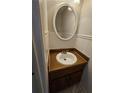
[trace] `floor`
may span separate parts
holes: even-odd
[[[73,86],[58,93],[87,93],[86,89],[80,84],[77,84]]]

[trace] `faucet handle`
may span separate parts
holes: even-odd
[[[66,54],[66,51],[64,50],[62,50],[62,54]]]
[[[64,50],[67,52],[69,52],[69,50]]]
[[[66,51],[64,49],[63,54],[66,54]]]
[[[68,50],[62,50],[62,53],[65,54],[70,51]]]

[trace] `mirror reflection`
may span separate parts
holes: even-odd
[[[55,22],[56,32],[59,36],[61,38],[65,39],[69,39],[73,36],[76,31],[75,27],[76,29],[76,17],[72,8],[68,6],[64,6],[62,7],[58,10],[58,11],[56,15]]]

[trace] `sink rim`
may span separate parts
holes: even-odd
[[[63,54],[62,52],[59,53],[56,55],[56,59],[58,63],[63,64],[63,65],[72,65],[75,64],[77,62],[77,58],[76,55],[70,52],[66,52],[66,54]],[[68,58],[70,58],[70,60],[73,60],[73,62],[68,62],[68,63],[66,63],[63,61],[65,59],[63,58],[63,60],[60,59],[60,58],[62,55],[71,55],[72,58],[68,57]],[[73,58],[73,59],[72,59]]]

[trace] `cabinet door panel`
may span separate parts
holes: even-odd
[[[58,79],[52,81],[51,84],[52,88],[51,86],[52,90],[51,88],[51,93],[56,93],[56,92],[66,88],[68,87],[69,81],[68,82],[67,77],[62,77]]]
[[[80,71],[69,75],[70,82],[69,83],[70,86],[74,84],[79,82],[81,80],[82,72],[83,71]]]
[[[49,77],[52,81],[53,80],[57,78],[60,78],[66,75],[68,75],[75,72],[82,70],[83,70],[84,66],[85,65],[76,65],[78,66],[74,66],[66,68],[61,70],[53,71],[49,73]]]

